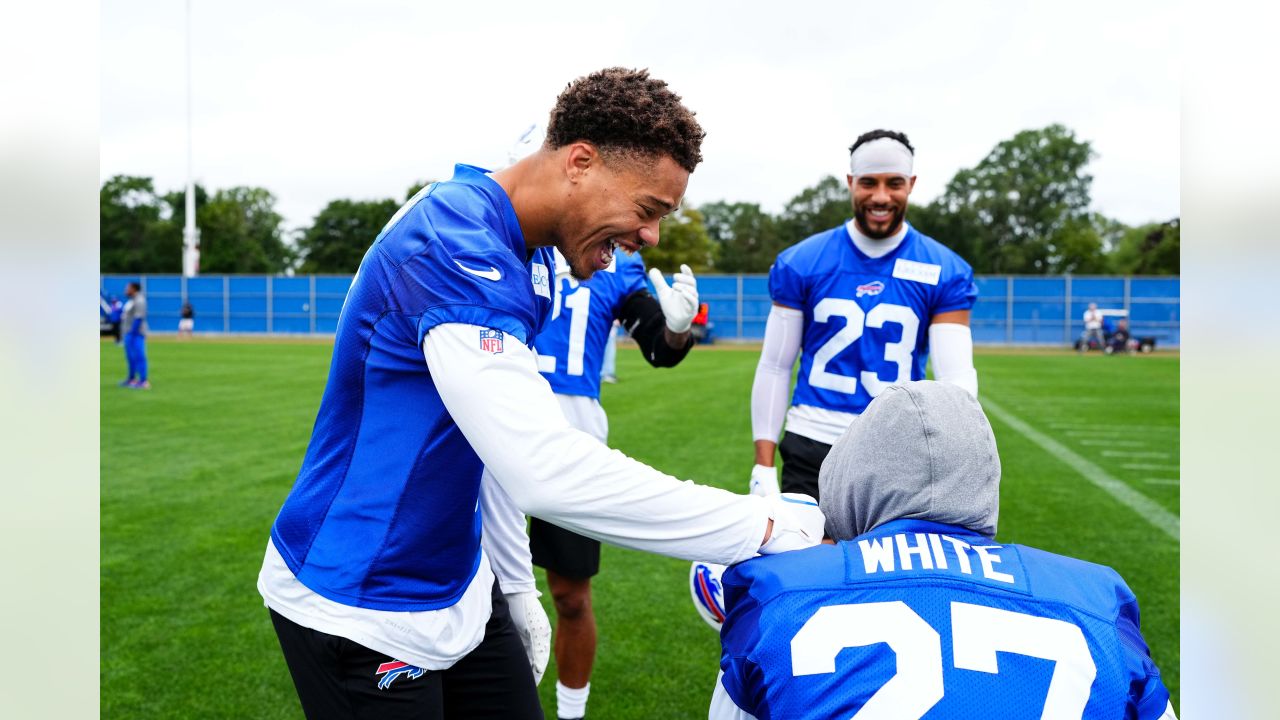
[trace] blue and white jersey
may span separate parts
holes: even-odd
[[[750,560],[730,568],[723,577],[727,615],[722,631],[722,686],[737,707],[759,718],[848,718],[865,709],[870,716],[930,719],[1077,717],[1087,720],[1161,718],[1170,700],[1140,632],[1137,599],[1112,569],[1018,545],[1003,545],[959,527],[917,520],[896,520],[850,541]]]
[[[647,290],[644,264],[639,254],[630,254],[619,251],[614,254],[614,262],[603,271],[595,273],[588,281],[575,280],[566,272],[556,272],[559,295],[553,317],[536,341],[539,369],[557,394],[584,396],[599,399],[604,349],[613,332],[613,321],[618,318],[623,300],[635,292]]]
[[[804,319],[800,368],[791,403],[858,415],[889,384],[924,379],[928,350],[928,327],[935,315],[948,311],[972,309],[978,295],[971,267],[954,252],[911,227],[897,249],[879,258],[870,258],[857,248],[844,225],[808,238],[780,253],[769,273],[769,294],[775,303],[803,311]]]
[[[421,349],[424,336],[438,324],[482,325],[475,342],[486,352],[500,353],[505,343],[531,344],[552,307],[552,254],[549,248],[528,252],[513,208],[504,190],[481,169],[458,164],[452,180],[427,186],[401,208],[367,251],[351,287],[338,324],[331,368],[312,436],[299,475],[272,528],[273,543],[298,581],[319,595],[344,605],[388,611],[432,610],[452,605],[465,590],[479,563],[481,517],[477,508],[482,463],[441,401]]]

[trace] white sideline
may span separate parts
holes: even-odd
[[[1178,517],[1125,483],[1113,477],[1101,468],[1032,427],[993,402],[987,394],[980,401],[985,410],[1061,461],[1073,468],[1084,478],[1142,517],[1154,527],[1163,532],[1172,539],[1180,542],[1180,521]]]

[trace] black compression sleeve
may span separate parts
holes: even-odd
[[[638,290],[625,298],[620,305],[618,317],[628,333],[639,345],[646,360],[654,367],[671,367],[676,365],[688,354],[694,343],[691,334],[682,347],[674,348],[666,343],[665,317],[657,300],[646,290]]]

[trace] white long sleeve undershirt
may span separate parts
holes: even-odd
[[[432,329],[423,341],[424,354],[440,397],[469,443],[517,507],[528,513],[584,535],[622,546],[689,560],[701,560],[729,564],[752,557],[760,547],[771,513],[764,499],[680,481],[623,455],[567,423],[547,382],[538,374],[534,353],[512,337],[501,354],[480,350],[478,326],[446,323]]]
[[[777,442],[789,405],[789,389],[793,365],[800,352],[804,321],[804,313],[800,310],[774,304],[771,308],[766,324],[765,336],[752,387],[751,404],[753,440],[765,440]]]

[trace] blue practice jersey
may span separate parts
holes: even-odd
[[[791,403],[857,414],[888,385],[924,379],[928,349],[928,327],[937,313],[971,309],[978,295],[971,267],[954,252],[909,226],[907,234],[895,251],[873,260],[856,247],[844,224],[803,241],[780,253],[769,273],[769,292],[774,303],[804,311],[801,363]]]
[[[566,275],[560,277],[558,310],[536,341],[540,369],[555,393],[599,398],[604,349],[613,332],[613,321],[617,319],[623,300],[635,292],[647,290],[644,264],[639,254],[630,254],[619,251],[614,254],[614,263],[606,270],[595,273],[588,281],[578,281]]]
[[[759,718],[850,718],[865,708],[893,708],[895,712],[876,716],[938,720],[996,717],[1009,720],[1061,717],[1150,720],[1162,716],[1170,699],[1139,630],[1137,599],[1112,569],[1018,545],[1002,545],[959,527],[916,520],[896,520],[850,541],[750,560],[729,569],[724,576],[727,617],[722,630],[722,684],[737,706]]]
[[[514,210],[504,190],[480,169],[459,164],[452,180],[427,186],[399,210],[366,253],[350,289],[338,324],[331,368],[311,440],[295,484],[272,528],[272,541],[295,576],[311,590],[335,602],[377,610],[418,611],[451,606],[461,595],[478,568],[481,522],[477,501],[483,465],[443,405],[425,361],[421,341],[434,326],[447,323],[478,324],[478,348],[501,353],[504,343],[531,344],[552,307],[552,253],[548,248],[528,253]]]

